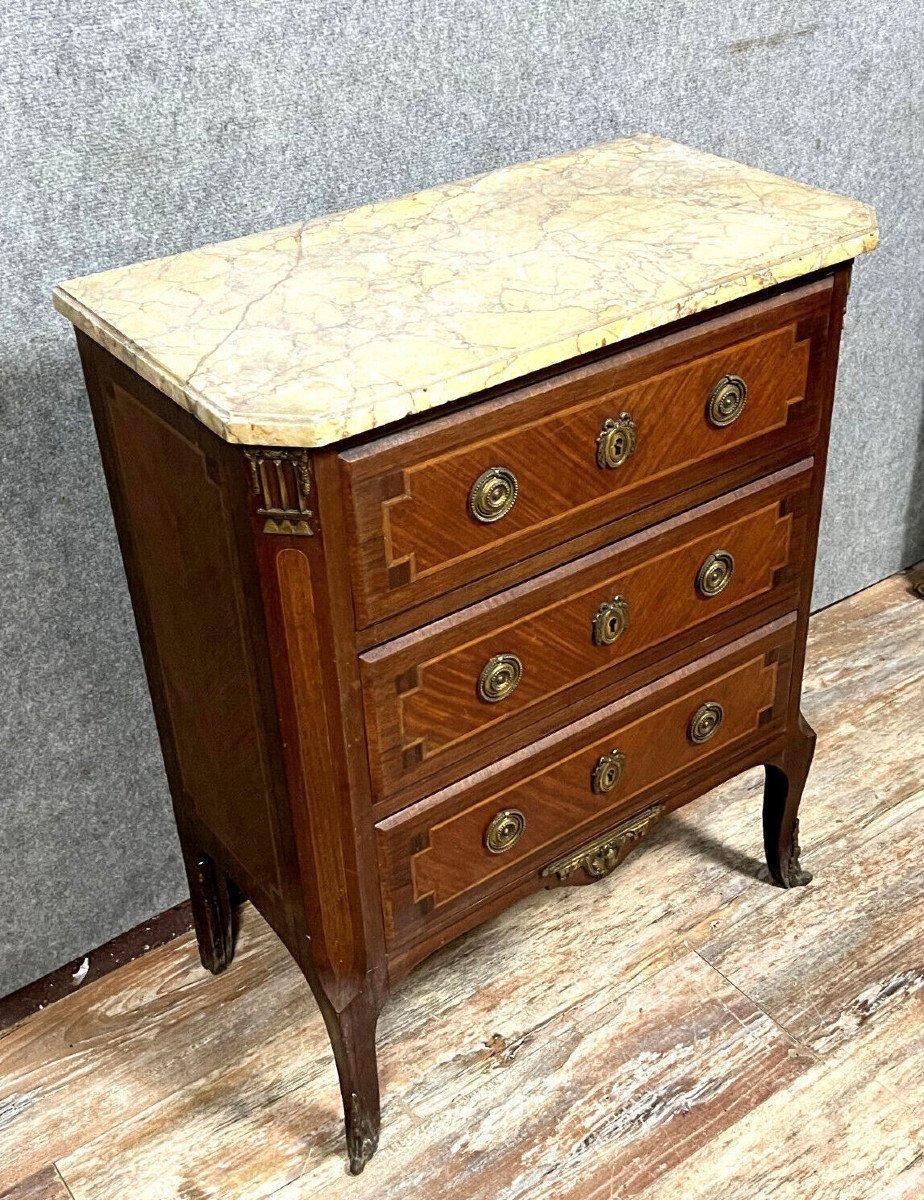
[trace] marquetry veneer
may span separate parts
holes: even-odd
[[[422,935],[443,927],[526,874],[560,882],[587,882],[609,872],[610,864],[599,862],[600,845],[589,858],[586,847],[601,833],[605,847],[622,850],[619,818],[645,813],[645,831],[681,799],[669,790],[678,777],[686,784],[697,778],[704,792],[723,778],[733,754],[771,744],[786,727],[795,618],[791,614],[724,649],[708,655],[537,742],[526,752],[510,755],[377,825],[388,944],[412,949]],[[523,833],[507,853],[492,853],[483,833],[497,813],[508,809],[523,814]],[[708,705],[720,705],[724,717],[712,736],[700,742],[693,733],[695,716]],[[615,763],[616,785],[607,791],[594,784],[599,763]],[[567,871],[556,861],[564,853]]]
[[[853,256],[876,243],[869,209],[653,139],[638,139],[480,181],[399,202],[305,227],[63,285],[55,299],[75,323],[171,788],[203,963],[217,973],[233,958],[230,882],[249,897],[293,953],[320,1005],[339,1069],[351,1170],[360,1171],[377,1146],[380,1119],[374,1031],[385,998],[404,973],[440,945],[537,888],[588,883],[606,877],[662,816],[746,768],[765,765],[764,840],[771,879],[786,888],[809,881],[799,862],[797,813],[815,742],[799,703],[838,348]],[[473,219],[472,283],[458,297],[485,296],[485,312],[459,316],[487,334],[503,316],[513,347],[484,361],[447,315],[441,225],[458,199],[500,208]],[[564,303],[556,355],[515,309],[529,293],[550,329],[548,278],[588,280],[586,304]],[[686,232],[682,247],[645,243],[636,225],[615,237],[611,222],[637,220],[652,207]],[[411,300],[378,299],[390,251],[372,249],[394,224],[394,273],[414,264]],[[522,259],[525,233],[505,252],[508,213],[530,213],[540,258]],[[736,275],[723,229],[751,229],[760,247]],[[547,217],[554,193],[579,214],[558,226]],[[614,320],[610,294],[647,278]],[[319,413],[313,389],[355,401]],[[650,197],[638,157],[666,175]],[[367,264],[370,290],[339,278]],[[334,375],[330,338],[343,347],[343,380]],[[693,280],[682,304],[670,289],[686,273]],[[496,291],[485,258],[499,252]],[[542,266],[547,252],[566,256],[553,271]],[[572,337],[577,312],[593,334]],[[432,259],[433,295],[418,264]]]
[[[706,637],[721,637],[736,627],[758,624],[797,605],[813,469],[812,460],[808,459],[638,533],[360,655],[373,792],[378,809],[398,807],[457,775],[456,762],[479,766],[496,759],[499,738],[512,750],[560,723],[563,693],[571,716],[596,707],[621,690],[630,675],[656,676],[667,653],[697,656]],[[496,653],[514,654],[522,664],[522,681],[502,703],[486,703],[472,683]],[[733,556],[734,569],[728,584],[716,595],[703,595],[696,584],[703,565],[717,548]],[[626,626],[610,644],[593,637],[597,615],[618,597]]]
[[[759,457],[802,442],[819,427],[818,359],[825,345],[831,280],[822,280],[664,335],[650,344],[606,357],[497,397],[489,410],[475,406],[343,452],[338,456],[344,484],[357,623],[362,626],[523,560],[526,556],[567,540]],[[472,481],[496,462],[512,472],[519,483],[516,504],[501,522],[462,521]],[[594,447],[603,423],[628,411],[635,428],[635,448],[618,473],[588,470],[587,446]],[[748,400],[736,422],[721,431],[705,419],[706,396],[716,381],[732,373],[747,379]]]

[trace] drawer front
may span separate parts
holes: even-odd
[[[768,605],[781,613],[797,606],[813,463],[810,459],[435,624],[363,654],[360,659],[375,799],[399,792],[406,802],[467,773],[559,725],[566,705],[569,721],[617,696],[621,682],[633,674],[635,685],[663,672],[659,660],[686,650],[691,658],[704,636],[730,641],[739,621],[765,622]]]
[[[629,816],[683,786],[685,780],[778,733],[786,718],[795,620],[792,614],[599,713],[376,825],[387,937],[392,946],[411,941],[456,918],[463,911],[577,849],[625,815]]]
[[[466,583],[756,458],[812,437],[818,426],[821,366],[828,324],[831,283],[825,280],[611,357],[506,396],[340,454],[352,539],[355,606],[360,626]]]

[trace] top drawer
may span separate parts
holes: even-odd
[[[818,427],[832,281],[826,278],[545,380],[340,453],[348,520],[352,525],[351,551],[357,624],[361,627],[493,572],[708,479],[811,438]]]

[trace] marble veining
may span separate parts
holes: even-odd
[[[54,305],[77,326],[226,440],[245,444],[320,446],[399,420],[695,313],[859,255],[878,244],[876,216],[868,205],[645,134],[509,168],[397,199],[63,283],[54,292]]]

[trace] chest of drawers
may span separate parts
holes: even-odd
[[[798,707],[837,357],[851,261],[876,243],[875,217],[868,207],[653,138],[638,137],[281,230],[60,285],[54,302],[75,324],[171,788],[204,966],[221,972],[233,958],[230,882],[248,896],[286,944],[314,992],[331,1037],[343,1097],[350,1168],[357,1173],[376,1149],[380,1123],[374,1028],[386,997],[409,968],[450,939],[538,888],[590,883],[609,875],[661,817],[742,770],[765,765],[764,837],[770,876],[783,888],[801,884],[797,814],[815,740]]]

